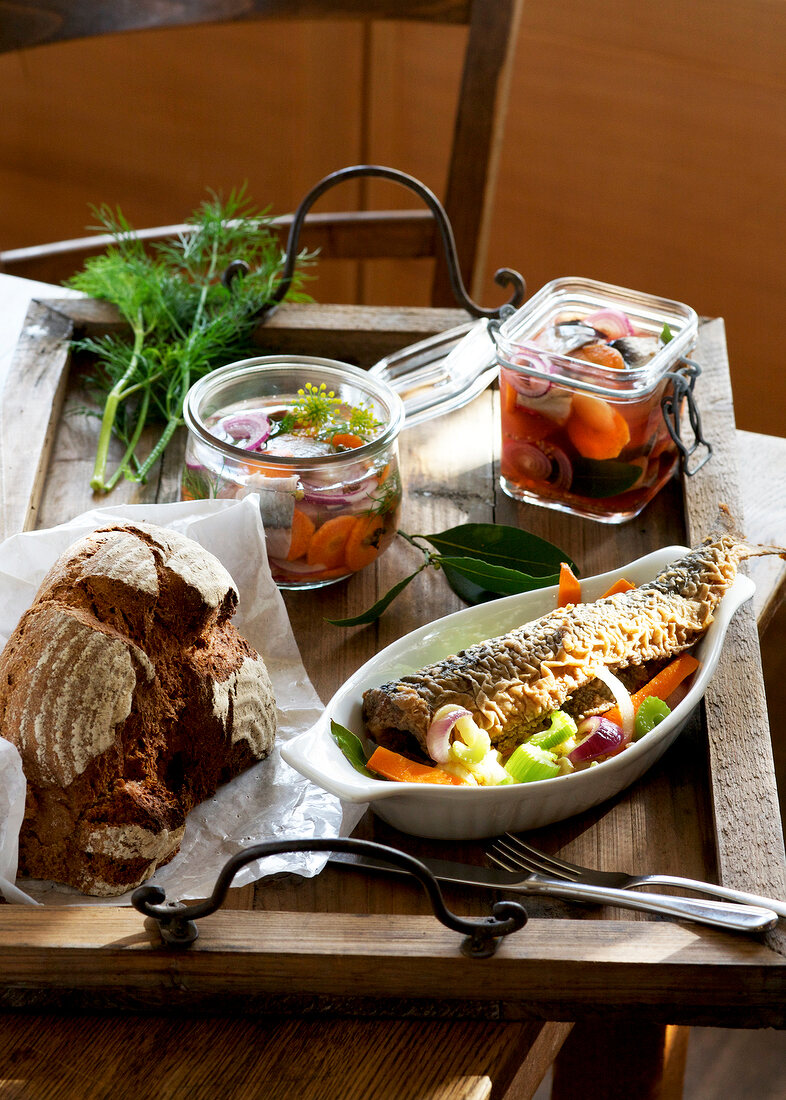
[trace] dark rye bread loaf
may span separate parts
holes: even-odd
[[[275,736],[275,709],[272,687],[264,663],[229,621],[239,600],[232,579],[217,559],[190,539],[163,528],[131,523],[98,531],[77,542],[54,564],[0,657],[0,732],[20,750],[28,788],[25,818],[20,837],[20,873],[67,884],[91,895],[116,895],[140,884],[178,852],[187,813],[224,783],[270,752]]]

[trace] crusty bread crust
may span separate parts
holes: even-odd
[[[92,895],[118,895],[138,885],[178,852],[187,813],[231,778],[270,753],[275,737],[275,703],[266,665],[229,621],[237,606],[237,590],[220,562],[190,539],[154,525],[130,524],[99,530],[76,543],[54,564],[0,657],[0,733],[19,748],[28,785],[25,818],[20,837],[20,872],[28,876],[65,883]]]

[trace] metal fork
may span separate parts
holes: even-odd
[[[508,870],[525,870],[535,874],[577,883],[626,889],[647,884],[669,885],[710,894],[732,901],[767,908],[786,919],[786,902],[768,898],[715,884],[669,874],[630,875],[623,872],[594,870],[573,864],[535,849],[513,834],[508,833],[496,840],[487,853],[490,860],[498,866]]]

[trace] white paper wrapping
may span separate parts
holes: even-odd
[[[49,567],[73,542],[99,527],[130,520],[149,522],[180,531],[217,556],[234,580],[241,598],[233,623],[266,660],[277,703],[278,742],[283,742],[313,726],[323,707],[305,672],[280,592],[272,580],[265,551],[265,536],[256,494],[238,501],[220,500],[151,505],[109,506],[92,510],[56,528],[12,536],[0,546],[0,647],[5,645],[21,614],[30,606]],[[226,859],[246,847],[267,840],[330,837],[352,830],[364,807],[343,807],[339,800],[304,778],[282,761],[277,744],[270,756],[228,784],[189,814],[180,853],[148,881],[164,887],[168,901],[208,896]],[[0,877],[13,883],[16,873],[18,837],[24,803],[24,784],[17,749],[0,738]],[[292,872],[311,877],[324,868],[326,853],[299,853],[270,857],[242,869],[232,884],[244,885],[273,873]],[[128,904],[131,893],[113,898],[89,898],[67,887],[19,879],[16,889],[45,904]],[[25,901],[16,891],[7,889],[8,900]]]

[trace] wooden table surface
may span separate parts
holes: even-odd
[[[1,1005],[0,1080],[14,1082],[14,1096],[139,1096],[512,1098],[530,1096],[577,1021],[556,1067],[553,1097],[680,1096],[687,1023],[783,1027],[786,971],[782,933],[755,940],[625,912],[528,899],[529,925],[483,964],[458,956],[455,935],[437,931],[417,887],[391,879],[330,868],[315,879],[265,880],[233,892],[226,910],[205,922],[198,945],[178,957],[163,950],[130,910],[40,912],[0,906]],[[533,835],[535,843],[592,865],[674,871],[786,896],[782,848],[753,611],[747,607],[738,616],[727,647],[730,663],[720,671],[704,709],[671,751],[634,788],[596,810]],[[465,409],[402,434],[402,464],[407,490],[402,529],[434,532],[460,522],[494,520],[527,528],[565,548],[586,576],[623,563],[656,546],[700,538],[712,523],[719,498],[743,513],[750,538],[782,542],[786,534],[784,506],[773,486],[786,482],[786,441],[734,432],[721,321],[703,326],[701,348],[712,382],[700,395],[707,433],[718,445],[713,461],[690,483],[672,482],[636,521],[612,528],[511,502],[495,486],[496,392],[489,391]],[[37,376],[10,380],[2,407],[3,531],[54,524],[95,504],[88,487],[95,423],[75,416],[50,418],[45,406],[65,391],[52,364],[73,316],[44,306],[35,321]],[[376,626],[343,631],[323,621],[365,609],[412,565],[412,549],[400,539],[372,569],[317,594],[287,593],[286,603],[307,670],[323,700],[371,654],[403,633],[461,606],[440,575],[421,575]],[[450,311],[292,311],[279,313],[264,335],[275,347],[370,360],[430,329],[457,323]],[[483,861],[482,846],[415,841],[366,816],[357,833],[420,851]],[[754,615],[764,624],[783,595],[784,565],[752,562],[758,586]],[[174,499],[179,457],[173,450],[158,478],[135,492],[121,487],[116,499]],[[626,1051],[624,1075],[615,1063],[587,1078],[586,1068],[600,1026],[605,1047]],[[18,402],[25,394],[40,431],[27,430],[27,440],[41,441],[41,458],[19,450]],[[452,887],[444,896],[455,912],[487,913],[490,899]],[[66,403],[79,404],[78,378],[67,382]]]

